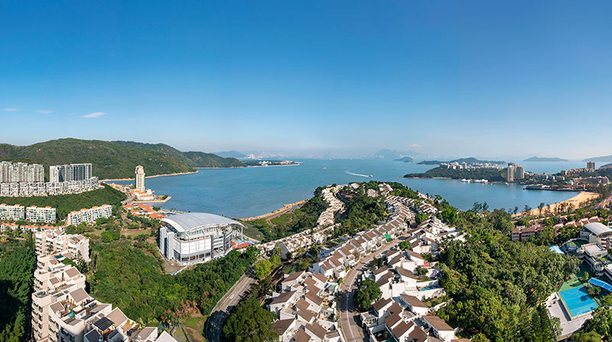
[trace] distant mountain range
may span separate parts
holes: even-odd
[[[240,159],[245,158],[248,156],[247,155],[241,152],[232,150],[233,151],[226,151],[216,152],[215,154],[221,157],[228,158],[235,158]]]
[[[607,155],[609,156],[602,156],[589,158],[582,160],[585,161],[604,162],[609,163],[607,162],[612,162],[612,155]]]
[[[411,158],[411,156],[413,157],[417,155],[418,154],[411,151],[407,151],[403,152],[395,150],[387,149],[382,149],[369,156],[375,159],[397,160],[400,159],[407,157]]]
[[[103,179],[112,178],[130,178],[134,176],[135,165],[143,165],[147,175],[153,175],[177,173],[194,171],[196,167],[239,167],[246,166],[240,160],[233,158],[224,158],[213,154],[201,152],[182,152],[170,146],[163,144],[153,144],[125,141],[107,141],[66,138],[39,143],[27,146],[18,146],[7,144],[0,144],[0,161],[5,160],[19,161],[42,164],[46,166],[70,163],[93,163],[93,174]]]
[[[523,161],[532,162],[556,162],[569,161],[566,159],[564,159],[556,157],[538,157],[534,156],[526,159]]]
[[[472,157],[467,157],[469,158],[461,158],[448,161],[428,160],[422,161],[417,164],[426,165],[438,165],[442,163],[450,163],[457,162],[455,163],[477,164],[481,164],[485,163],[494,164],[503,164],[507,163],[504,161],[500,161],[482,160]]]
[[[413,158],[412,158],[408,156],[400,158],[397,159],[394,159],[394,161],[408,162],[412,162],[414,161]]]

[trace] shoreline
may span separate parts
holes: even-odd
[[[230,167],[195,167],[196,171],[162,174],[158,174],[147,176],[146,175],[145,179],[157,178],[162,177],[169,177],[186,175],[190,175],[199,173],[199,170],[204,170],[227,169],[235,169],[258,168],[279,167],[283,167],[298,166],[303,164],[301,162],[296,164],[284,165],[269,165],[265,166],[255,165],[238,166]],[[100,182],[126,181],[132,181],[136,179],[133,177],[129,177],[127,178],[120,178],[102,179],[98,181]]]
[[[145,179],[155,178],[164,177],[168,177],[185,175],[196,174],[200,171],[197,170],[196,171],[184,172],[177,173],[161,174],[146,176]],[[135,180],[135,178],[131,177],[133,178],[121,178],[105,179],[99,180],[99,182],[103,182],[122,181],[128,181]]]
[[[554,213],[559,207],[568,206],[571,210],[579,208],[590,201],[599,198],[599,194],[592,192],[582,191],[574,196],[563,201],[550,204],[546,206],[542,209],[542,213],[547,212]],[[518,217],[527,215],[532,216],[541,216],[539,208],[535,208],[528,211],[524,211],[515,215]]]
[[[243,218],[238,219],[244,221],[252,221],[260,219],[269,219],[277,217],[282,215],[292,210],[294,210],[302,206],[307,200],[301,200],[296,202],[285,204],[280,208],[276,209],[271,212],[266,213],[261,215]]]

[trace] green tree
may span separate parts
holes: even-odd
[[[230,314],[223,328],[223,336],[225,341],[248,342],[255,342],[276,341],[279,337],[272,328],[272,324],[275,318],[273,313],[261,307],[257,299],[253,296],[250,296],[239,304],[235,311]]]
[[[370,279],[364,279],[359,285],[354,298],[357,305],[361,311],[367,311],[371,309],[372,304],[376,301],[381,297],[382,293],[378,284]]]
[[[253,271],[256,277],[260,280],[261,280],[265,278],[271,273],[272,267],[270,260],[266,259],[259,261],[253,265]]]

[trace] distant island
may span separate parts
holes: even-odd
[[[393,160],[395,161],[408,162],[412,162],[414,161],[413,158],[412,158],[408,156],[404,156],[406,157],[403,157],[399,158]]]
[[[612,162],[612,155],[607,155],[609,156],[602,156],[589,158],[582,160],[585,161],[601,162],[605,162],[607,163]]]
[[[7,144],[0,144],[0,161],[20,161],[24,162],[42,164],[46,167],[53,165],[88,162],[93,164],[94,174],[101,179],[120,178],[133,178],[135,165],[143,165],[149,175],[155,175],[194,172],[197,167],[243,167],[247,165],[235,158],[224,158],[214,154],[194,151],[188,152],[182,152],[168,145],[162,144],[151,144],[127,141],[115,141],[85,140],[70,138],[47,141],[27,146],[19,146]]]
[[[569,161],[566,159],[564,159],[556,157],[538,157],[534,156],[524,160],[524,161],[531,162],[558,162]]]
[[[472,157],[467,157],[469,158],[464,158],[456,159],[448,161],[430,160],[427,160],[419,162],[418,164],[425,165],[437,165],[445,163],[456,163],[463,164],[463,163],[471,165],[476,164],[503,164],[507,163],[504,161],[500,161],[482,160]]]
[[[413,173],[404,175],[405,178],[447,178],[454,179],[477,180],[485,180],[488,182],[501,182],[505,181],[503,174],[503,169],[492,168],[486,168],[454,169],[443,167],[437,167],[422,173]]]

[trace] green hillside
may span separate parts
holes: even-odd
[[[94,174],[102,179],[109,178],[122,178],[133,177],[135,165],[143,165],[148,176],[152,175],[185,172],[193,171],[195,167],[221,167],[242,166],[241,162],[233,158],[224,158],[211,154],[196,152],[184,153],[170,146],[163,144],[151,144],[123,141],[113,141],[85,140],[66,138],[39,143],[27,146],[17,146],[5,144],[0,144],[0,160],[11,160],[42,164],[46,166],[59,164],[88,162],[93,164]]]
[[[197,152],[193,151],[192,151],[182,153],[192,162],[195,167],[241,167],[246,165],[239,160],[235,158],[225,158],[211,153]]]

